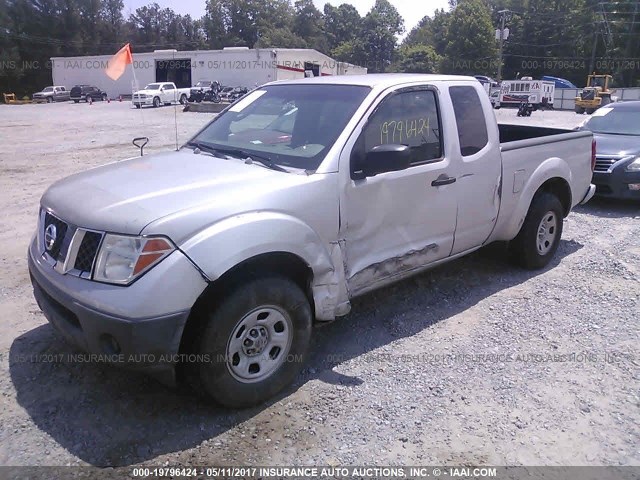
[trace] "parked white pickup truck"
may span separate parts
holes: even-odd
[[[175,84],[171,82],[160,82],[146,85],[144,89],[134,92],[132,96],[132,102],[138,109],[144,105],[158,107],[163,104],[168,105],[176,103],[185,104],[190,94],[190,88],[177,88]]]
[[[349,312],[352,298],[466,254],[495,241],[509,241],[513,260],[527,268],[543,268],[551,261],[560,241],[564,219],[575,205],[591,199],[594,152],[591,132],[497,125],[489,99],[479,82],[470,77],[386,74],[312,78],[267,84],[230,106],[177,151],[145,156],[99,167],[55,183],[43,194],[38,228],[29,248],[29,268],[37,301],[48,319],[68,340],[86,350],[149,372],[171,384],[183,370],[195,386],[226,406],[247,406],[262,402],[289,384],[300,370],[309,345],[313,322],[330,321]]]

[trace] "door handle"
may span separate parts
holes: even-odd
[[[456,177],[449,177],[445,174],[441,174],[437,179],[431,182],[431,185],[436,187],[446,185],[452,184],[452,183],[456,182]]]

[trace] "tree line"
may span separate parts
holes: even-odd
[[[51,82],[51,73],[47,67],[50,57],[111,54],[127,42],[131,43],[134,54],[165,48],[182,50],[217,49],[227,46],[298,48],[312,48],[340,60],[367,67],[370,72],[398,72],[497,75],[499,44],[494,33],[503,20],[510,33],[503,45],[503,78],[550,75],[566,78],[583,87],[588,71],[614,74],[617,86],[636,86],[640,70],[640,13],[637,0],[606,2],[594,0],[450,0],[448,7],[423,18],[411,31],[406,32],[403,18],[388,0],[378,0],[363,17],[351,4],[325,5],[321,12],[311,0],[220,0],[205,0],[202,17],[195,18],[152,3],[137,9],[125,19],[123,0],[0,0],[0,90],[29,93]]]

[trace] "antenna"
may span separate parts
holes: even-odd
[[[176,84],[176,86],[174,104],[174,115],[175,137],[175,147],[177,152],[179,148],[178,143],[178,134],[177,111],[177,105],[179,101],[180,97],[178,93],[178,88]],[[173,52],[173,56],[174,66],[175,64],[175,56],[176,50],[174,50]]]

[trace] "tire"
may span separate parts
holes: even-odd
[[[52,97],[47,97],[46,102],[48,103],[52,103],[53,101]]]
[[[214,94],[212,98],[213,103],[219,103],[221,102],[221,98],[218,94]]]
[[[184,94],[183,93],[180,97],[179,102],[180,104],[185,105],[187,102],[187,96]]]
[[[596,109],[591,108],[587,108],[586,110],[586,114],[590,115],[594,113]]]
[[[78,104],[79,102],[79,100],[74,100],[73,99],[74,103]]]
[[[243,408],[259,404],[272,397],[292,382],[304,364],[311,336],[312,322],[311,306],[306,296],[299,286],[287,278],[276,276],[270,276],[239,282],[226,294],[216,306],[207,312],[203,312],[204,326],[197,338],[196,349],[202,359],[205,354],[211,360],[194,364],[197,371],[193,385],[221,405],[234,408]],[[274,341],[281,335],[280,342]]]
[[[540,269],[546,266],[554,256],[559,244],[562,235],[564,214],[562,205],[556,196],[547,192],[538,192],[534,197],[523,224],[517,236],[510,244],[510,256],[513,262],[527,269]]]
[[[138,109],[142,108],[141,107],[141,105],[139,104],[135,104],[135,107]]]
[[[108,94],[102,94],[101,99],[102,101],[106,101],[108,96],[106,95]]]
[[[575,113],[580,114],[584,114],[585,110],[583,107],[580,107],[576,106],[575,109]]]
[[[158,108],[160,105],[161,104],[160,99],[159,97],[154,97],[153,102],[153,106],[154,108]]]

